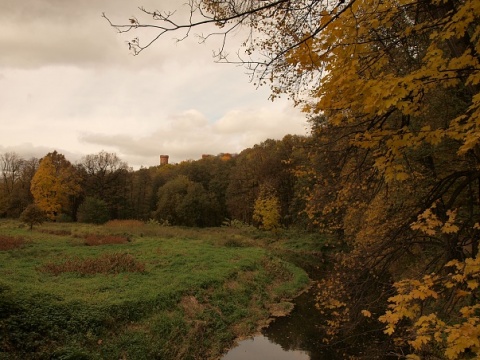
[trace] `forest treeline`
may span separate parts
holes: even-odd
[[[218,226],[235,221],[263,226],[263,215],[274,214],[274,227],[309,227],[313,224],[303,212],[302,192],[294,169],[306,161],[310,137],[286,135],[282,140],[267,140],[234,156],[212,155],[175,164],[167,164],[133,170],[115,154],[103,151],[83,157],[78,163],[73,164],[61,154],[55,151],[40,158],[23,159],[19,154],[11,152],[0,155],[0,170],[2,175],[1,188],[0,216],[18,218],[29,204],[36,204],[50,220],[101,223],[115,219],[155,220],[163,224],[202,227]],[[265,200],[274,199],[271,203],[265,209]]]

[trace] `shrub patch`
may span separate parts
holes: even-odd
[[[112,274],[114,275],[125,272],[145,272],[145,264],[137,261],[132,255],[125,253],[114,253],[112,254],[103,254],[96,258],[90,258],[86,259],[74,258],[68,259],[62,263],[55,263],[51,262],[46,264],[39,268],[39,271],[48,273],[57,276],[63,273],[77,273],[81,275],[108,274]]]
[[[14,237],[2,235],[0,235],[0,251],[6,251],[15,249],[23,247],[25,244],[25,240],[21,237]]]

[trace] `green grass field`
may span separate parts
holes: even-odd
[[[292,297],[308,284],[308,278],[303,270],[274,256],[266,245],[270,239],[252,229],[219,228],[202,230],[167,227],[133,221],[115,221],[102,226],[75,224],[51,223],[36,227],[32,231],[15,221],[0,220],[0,359],[216,359],[232,344],[235,338],[250,334],[288,298]]]

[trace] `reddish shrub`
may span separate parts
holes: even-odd
[[[105,274],[111,274],[115,275],[124,272],[145,272],[145,264],[137,261],[132,255],[125,253],[115,253],[111,254],[104,254],[99,257],[86,259],[74,258],[68,259],[62,263],[47,263],[38,270],[44,272],[57,276],[63,273],[77,273],[82,275]]]
[[[98,235],[92,234],[94,235],[86,235],[84,238],[84,244],[88,246],[110,245],[113,244],[124,244],[130,241],[129,240],[128,238],[123,236],[107,235]]]
[[[13,237],[2,235],[0,235],[0,251],[5,251],[20,248],[24,246],[25,242],[24,238],[18,237]]]

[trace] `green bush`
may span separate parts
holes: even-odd
[[[92,197],[87,197],[84,201],[80,206],[78,210],[77,217],[79,222],[98,224],[104,224],[110,219],[108,206],[106,202],[100,199]]]

